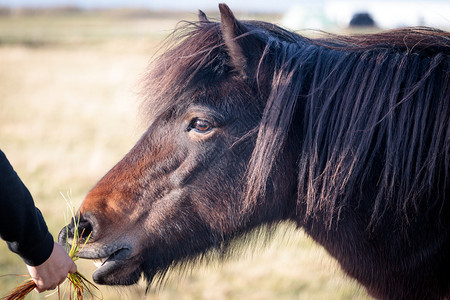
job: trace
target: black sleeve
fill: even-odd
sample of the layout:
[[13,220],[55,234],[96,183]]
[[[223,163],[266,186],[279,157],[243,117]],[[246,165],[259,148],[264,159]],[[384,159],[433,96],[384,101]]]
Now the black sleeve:
[[53,238],[48,229],[41,213],[35,206],[32,196],[20,179],[10,164],[3,152],[0,149],[0,237],[6,241],[10,250],[20,255],[26,264],[32,266],[38,266],[47,260],[52,252],[54,243]]

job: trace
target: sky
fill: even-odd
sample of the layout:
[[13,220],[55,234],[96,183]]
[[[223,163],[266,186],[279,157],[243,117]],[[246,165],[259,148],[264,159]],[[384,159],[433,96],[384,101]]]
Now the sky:
[[[219,2],[226,2],[232,10],[244,13],[263,12],[276,13],[291,14],[292,20],[287,20],[285,26],[293,29],[309,27],[319,29],[324,29],[323,19],[332,24],[347,25],[354,14],[360,12],[369,12],[381,28],[392,28],[404,26],[426,25],[446,29],[450,28],[450,0],[0,0],[0,7],[31,7],[74,6],[84,9],[123,8],[144,8],[156,10],[179,10],[187,12],[195,12],[199,9],[206,11],[217,11]],[[289,23],[298,23],[290,26]]]
[[[99,8],[130,7],[157,9],[174,9],[178,10],[191,11],[199,9],[206,10],[212,10],[217,9],[218,3],[225,2],[231,7],[236,10],[255,11],[266,12],[264,11],[280,12],[284,11],[296,4],[301,3],[308,3],[312,0],[183,0],[96,0],[0,0],[0,6],[15,7],[41,7],[58,6],[73,5],[84,9]],[[315,3],[323,2],[323,0],[316,0]]]

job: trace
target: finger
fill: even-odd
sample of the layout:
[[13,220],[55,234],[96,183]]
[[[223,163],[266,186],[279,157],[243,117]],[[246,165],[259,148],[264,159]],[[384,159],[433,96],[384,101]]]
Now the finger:
[[68,277],[64,277],[58,284],[58,286],[62,284],[66,279]]
[[34,289],[39,293],[41,293],[46,291],[53,290],[58,286],[56,285],[57,286],[53,285],[49,286],[50,285],[44,286],[46,285],[40,285],[42,286],[38,286]]
[[73,261],[69,270],[69,273],[73,273],[77,272],[77,267],[75,263]]
[[36,286],[35,289],[38,293],[41,293],[45,291],[45,290],[40,288]]
[[39,280],[35,279],[32,280],[34,281],[36,285],[35,290],[39,293],[41,293],[45,291],[46,290],[43,282]]

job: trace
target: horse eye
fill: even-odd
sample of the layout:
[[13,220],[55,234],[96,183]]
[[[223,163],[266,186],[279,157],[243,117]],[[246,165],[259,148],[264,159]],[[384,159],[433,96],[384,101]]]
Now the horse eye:
[[199,132],[204,133],[210,131],[213,127],[211,123],[205,120],[201,119],[196,119],[191,123],[190,127],[195,130]]

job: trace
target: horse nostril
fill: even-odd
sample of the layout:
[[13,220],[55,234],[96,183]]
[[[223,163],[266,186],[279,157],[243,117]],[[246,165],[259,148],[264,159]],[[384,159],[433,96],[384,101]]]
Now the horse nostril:
[[90,240],[92,240],[93,228],[93,224],[88,217],[80,214],[76,215],[75,219],[72,218],[71,222],[61,230],[58,236],[58,241],[62,246],[68,243],[71,244],[75,236],[76,237],[81,240],[85,240],[89,237]]
[[74,218],[76,219],[72,218],[71,222],[64,228],[62,230],[60,234],[60,240],[73,239],[74,237],[78,237],[78,239],[85,239],[90,235],[92,235],[93,229],[93,227],[91,221],[84,216],[82,215],[78,215]]
[[[82,215],[80,215],[78,220],[77,218],[76,220],[78,227],[78,234],[77,232],[78,237],[82,239],[84,238],[85,239],[91,235],[92,235],[93,229],[92,223],[91,223],[89,219],[88,219]],[[75,235],[75,225],[74,223],[72,234]],[[71,226],[74,221],[72,219]]]

